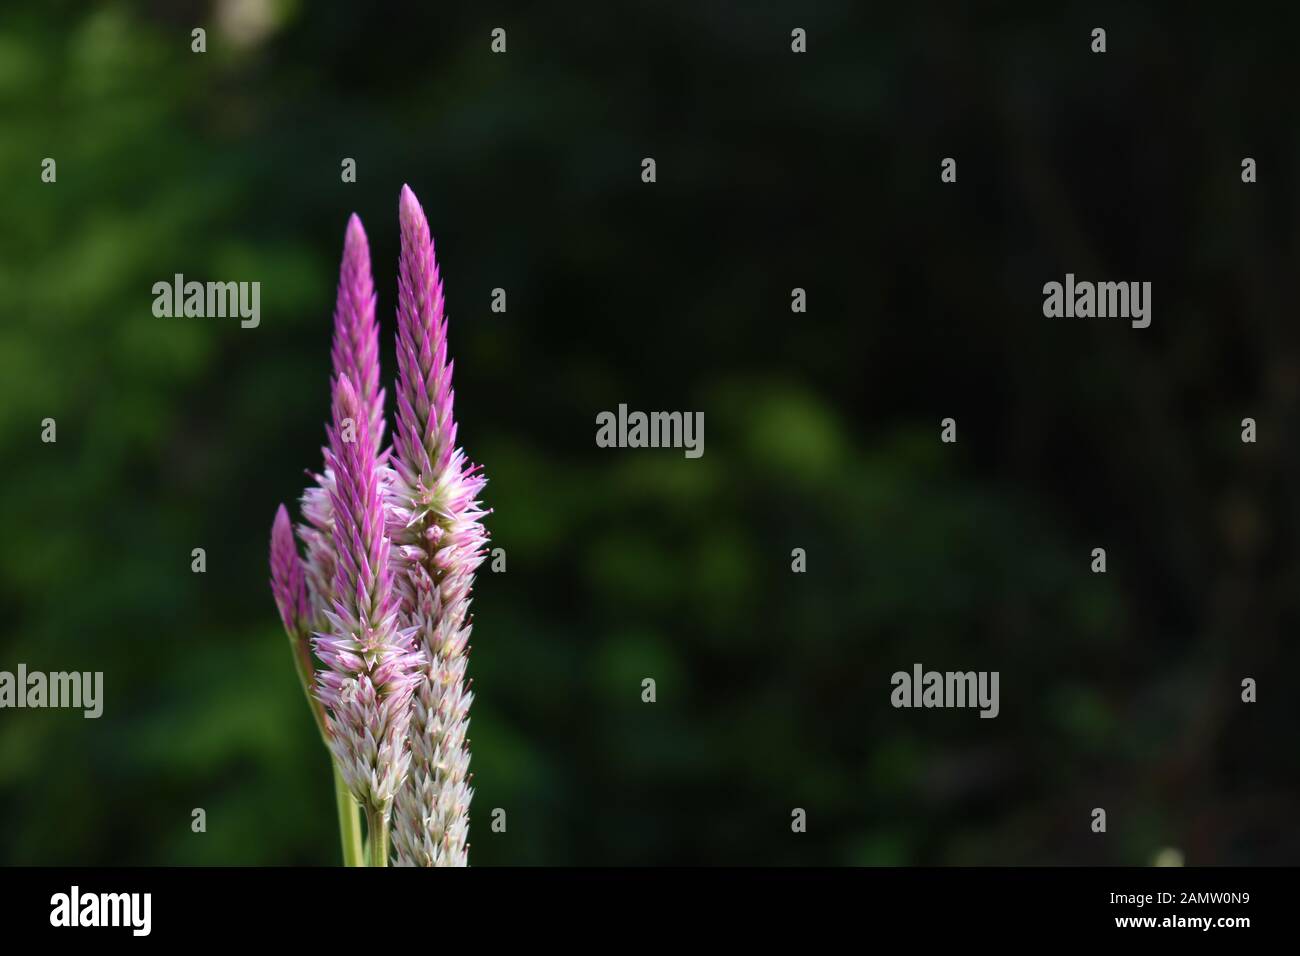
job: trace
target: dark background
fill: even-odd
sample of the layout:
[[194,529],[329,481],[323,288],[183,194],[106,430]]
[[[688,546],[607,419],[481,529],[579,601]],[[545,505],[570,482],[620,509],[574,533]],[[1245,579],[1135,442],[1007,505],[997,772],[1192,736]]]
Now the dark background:
[[[370,11],[367,5],[231,0],[223,2],[5,5],[0,39],[0,670],[103,670],[106,712],[97,722],[70,711],[0,711],[0,863],[335,863],[338,855],[329,767],[300,694],[267,584],[267,535],[276,504],[296,502],[324,438],[331,315],[345,218],[356,210],[370,232],[387,377],[391,376],[399,185],[409,181],[427,209],[446,283],[462,443],[487,470],[492,543],[507,550],[507,572],[479,574],[472,659],[473,864],[1146,864],[1171,847],[1192,864],[1297,862],[1297,808],[1298,422],[1296,17],[1229,5],[1001,4],[964,12],[929,4],[788,3],[434,4]],[[891,709],[889,675],[912,666],[1001,671],[1001,714]],[[1044,319],[1041,287],[1065,276],[1154,282],[1150,329],[1113,319]],[[618,407],[705,412],[705,454],[595,448],[595,414]],[[241,330],[237,319],[153,317],[153,282],[186,279],[261,282],[261,327]],[[939,420],[957,418],[959,443],[939,443]],[[939,183],[942,157],[958,159],[958,184]],[[1091,548],[1107,548],[1109,573],[1090,574]],[[1259,183],[1240,182],[1241,157],[1258,160]],[[490,54],[494,26],[508,29],[508,54]],[[808,314],[790,314],[794,286],[808,289]],[[1108,29],[1108,53],[1088,51],[1094,26]],[[789,52],[793,27],[808,30],[808,54]],[[1239,441],[1244,416],[1259,421],[1258,444]],[[1259,680],[1259,704],[1239,700],[1245,676]],[[1090,832],[1091,808],[1107,808],[1108,833]],[[193,27],[207,28],[207,54],[189,52]],[[358,183],[340,183],[342,158],[357,159]],[[207,573],[190,573],[191,548],[207,549]],[[790,573],[793,547],[807,549],[808,573]],[[40,443],[43,418],[57,419],[58,443]],[[57,184],[39,181],[45,156],[58,160]],[[658,183],[640,182],[644,156],[657,159]],[[508,289],[508,313],[488,309],[496,286]],[[489,831],[493,807],[508,811],[507,833]],[[641,703],[642,678],[657,679],[658,702]],[[808,811],[808,832],[790,832],[794,807]],[[190,832],[194,807],[207,810],[207,833]]]

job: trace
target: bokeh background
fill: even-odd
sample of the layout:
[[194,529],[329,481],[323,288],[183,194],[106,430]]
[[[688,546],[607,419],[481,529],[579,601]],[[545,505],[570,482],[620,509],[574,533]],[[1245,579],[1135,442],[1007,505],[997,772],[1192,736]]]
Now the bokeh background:
[[[1296,20],[1200,7],[999,5],[997,12],[849,3],[426,4],[406,10],[281,1],[51,3],[0,13],[0,669],[104,671],[105,713],[0,711],[0,863],[333,864],[338,858],[329,766],[303,702],[266,582],[267,530],[278,502],[295,503],[324,438],[330,321],[344,222],[356,210],[369,230],[390,374],[399,186],[409,181],[428,210],[446,280],[462,442],[489,475],[490,528],[508,570],[481,573],[474,605],[474,864],[1146,864],[1171,847],[1190,864],[1297,862],[1297,621],[1300,610],[1297,279]],[[1001,671],[1001,715],[891,709],[889,675],[912,666]],[[705,455],[595,448],[595,414],[619,405],[705,412]],[[1040,287],[1064,277],[1153,281],[1153,324],[1042,318]],[[261,281],[262,323],[153,317],[151,284],[180,272],[192,280]],[[1088,52],[1092,27],[1108,28],[1108,54]],[[958,158],[958,184],[939,183],[943,156]],[[1107,548],[1109,573],[1090,574],[1091,548]],[[1241,184],[1241,157],[1258,159],[1259,183]],[[809,54],[789,52],[794,26],[808,30]],[[958,444],[938,442],[945,416],[958,419]],[[507,28],[508,54],[489,53],[494,26]],[[790,314],[794,286],[808,289],[808,314]],[[1244,416],[1258,419],[1258,444],[1239,441]],[[1108,810],[1106,835],[1089,831],[1092,807]],[[1259,703],[1240,702],[1245,676],[1259,680]],[[508,313],[489,311],[494,286],[508,290]],[[57,184],[40,182],[42,158],[57,159]],[[342,158],[356,158],[358,183],[340,182]],[[207,29],[207,54],[190,52],[193,27]],[[657,159],[658,183],[640,182],[644,156]],[[57,444],[40,443],[43,418],[57,419]],[[489,832],[493,807],[507,810],[507,833]],[[641,703],[642,678],[657,679],[658,702]],[[794,547],[807,549],[808,573],[790,572]],[[190,572],[193,547],[206,548],[207,573]],[[807,810],[808,832],[791,833],[792,809]],[[195,807],[207,810],[207,833],[190,832]]]

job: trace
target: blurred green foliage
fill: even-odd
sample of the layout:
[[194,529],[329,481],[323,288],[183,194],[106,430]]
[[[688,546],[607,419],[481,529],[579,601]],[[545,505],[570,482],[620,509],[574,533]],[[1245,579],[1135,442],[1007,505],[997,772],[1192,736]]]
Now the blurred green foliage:
[[[847,4],[635,4],[505,13],[434,6],[388,16],[357,5],[226,0],[216,3],[54,3],[0,12],[0,457],[0,669],[104,670],[105,714],[0,711],[0,863],[332,864],[338,857],[328,764],[300,695],[266,583],[266,540],[276,504],[295,500],[321,453],[336,261],[348,212],[358,211],[370,233],[386,346],[393,327],[398,186],[409,181],[429,212],[446,281],[462,441],[487,471],[493,542],[507,551],[507,573],[480,575],[473,646],[474,863],[1144,863],[1168,844],[1193,863],[1294,862],[1297,704],[1283,678],[1295,673],[1298,385],[1292,278],[1295,152],[1289,31],[1182,15],[1177,24],[1105,4],[1113,53],[1089,60],[1085,24],[1032,8],[997,25]],[[1066,271],[1157,280],[1153,329],[1043,322],[1037,289]],[[1002,716],[890,709],[889,674],[919,661],[931,668],[1001,670]],[[705,457],[595,448],[594,415],[618,406],[705,411]],[[175,275],[262,283],[262,323],[153,317],[151,284]],[[958,188],[938,187],[939,157],[961,156]],[[1242,188],[1235,167],[1260,154],[1261,184]],[[809,29],[808,57],[787,53],[791,25]],[[1260,418],[1259,446],[1236,440],[1244,414]],[[1260,704],[1239,703],[1240,678],[1261,679]],[[508,26],[509,55],[488,54],[488,32]],[[938,444],[939,419],[959,419],[958,445]],[[1108,837],[1087,831],[1091,807],[1108,808]],[[1089,574],[1090,549],[1108,547],[1109,574]],[[791,287],[809,289],[809,313],[789,314]],[[639,183],[643,155],[658,158],[659,183]],[[358,160],[358,183],[340,183],[342,157]],[[489,312],[495,286],[509,290],[509,312]],[[190,573],[191,548],[207,549],[207,574]],[[507,833],[489,832],[492,807],[508,810]],[[808,833],[790,833],[792,808],[808,810]],[[190,53],[190,29],[202,25],[209,52]],[[790,573],[793,547],[807,549],[808,573]],[[57,159],[57,184],[39,181],[44,156]],[[640,702],[642,678],[657,679],[657,703]],[[57,444],[39,442],[44,418],[57,419]],[[194,807],[207,810],[207,833],[190,832]]]

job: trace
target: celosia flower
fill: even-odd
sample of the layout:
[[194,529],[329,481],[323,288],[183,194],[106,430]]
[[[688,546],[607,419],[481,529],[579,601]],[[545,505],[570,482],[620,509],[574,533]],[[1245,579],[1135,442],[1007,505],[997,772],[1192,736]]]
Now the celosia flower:
[[393,840],[399,865],[467,865],[468,811],[472,795],[466,734],[472,694],[466,682],[466,656],[471,627],[468,614],[474,571],[482,561],[487,540],[478,496],[486,480],[455,445],[457,427],[453,415],[452,364],[448,358],[443,293],[427,221],[415,195],[404,185],[399,204],[401,235],[397,319],[397,407],[389,492],[391,536],[399,551],[402,622],[415,630],[425,657],[414,699],[410,725],[411,773],[399,792],[394,813]]
[[470,798],[466,733],[471,695],[465,678],[470,590],[487,541],[478,496],[486,480],[455,445],[456,434],[441,287],[427,223],[414,195],[404,186],[400,203],[401,237],[397,341],[399,380],[394,448],[382,451],[384,393],[379,387],[378,338],[367,239],[357,217],[349,219],[339,283],[332,344],[331,415],[323,469],[302,498],[303,522],[297,530],[307,552],[300,560],[283,506],[276,515],[271,548],[272,588],[322,733],[334,759],[345,860],[359,861],[361,853],[354,798],[368,813],[370,865],[386,865],[390,808],[396,807],[393,838],[399,864],[465,865]]
[[394,796],[406,775],[410,757],[406,741],[411,711],[411,698],[423,656],[411,648],[410,633],[399,628],[397,599],[394,593],[377,449],[366,412],[346,374],[337,377],[327,457],[335,482],[330,499],[333,515],[333,539],[337,563],[333,606],[325,611],[326,627],[315,636],[314,648],[322,666],[317,675],[317,694],[327,713],[331,751],[347,786],[370,817],[372,842],[387,843],[382,837]]

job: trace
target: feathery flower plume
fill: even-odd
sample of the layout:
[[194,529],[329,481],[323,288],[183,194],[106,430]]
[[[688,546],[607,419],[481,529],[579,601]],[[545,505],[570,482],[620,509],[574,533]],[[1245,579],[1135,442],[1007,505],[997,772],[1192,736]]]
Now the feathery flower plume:
[[456,445],[456,425],[453,415],[452,362],[448,360],[443,292],[426,217],[413,192],[404,185],[398,206],[401,231],[397,320],[397,407],[389,491],[390,533],[398,552],[402,621],[413,629],[425,657],[412,706],[410,728],[411,774],[396,796],[393,839],[399,865],[467,865],[468,810],[472,795],[466,734],[472,694],[466,682],[466,656],[471,628],[468,612],[474,571],[482,561],[487,540],[478,496],[487,480]]
[[[341,376],[347,376],[356,390],[377,447],[383,441],[385,391],[380,388],[379,337],[368,241],[359,217],[353,213],[347,225],[335,307],[331,354],[332,364],[331,389]],[[333,520],[330,501],[335,480],[328,463],[322,474],[313,475],[315,484],[303,493],[302,510],[305,521],[298,529],[306,550],[306,574],[315,629],[324,625],[323,612],[332,605],[336,558],[332,537]]]
[[406,741],[411,712],[411,698],[423,657],[411,648],[410,633],[398,628],[398,603],[394,590],[376,440],[365,408],[345,373],[336,379],[327,461],[335,479],[330,499],[333,516],[333,540],[337,563],[333,606],[323,612],[327,626],[316,634],[314,648],[323,666],[317,674],[317,696],[326,709],[331,753],[349,790],[366,811],[370,823],[371,865],[386,865],[388,819],[394,797],[406,774],[411,759]]

